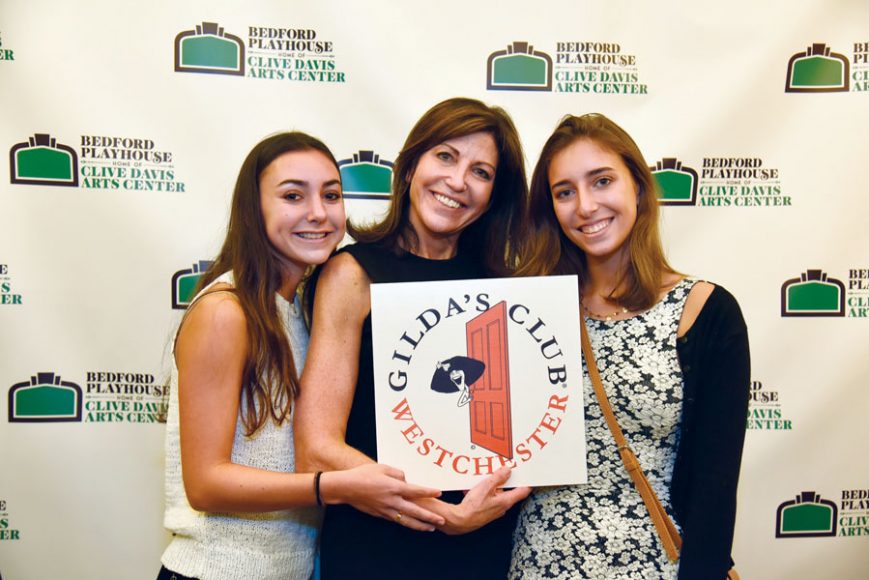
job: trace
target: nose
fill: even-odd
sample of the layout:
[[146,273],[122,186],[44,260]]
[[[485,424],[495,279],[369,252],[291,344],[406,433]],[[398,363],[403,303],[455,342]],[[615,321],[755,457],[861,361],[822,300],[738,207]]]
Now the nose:
[[314,195],[309,197],[308,213],[307,217],[308,221],[316,223],[323,222],[326,218],[326,209],[322,199],[319,195]]
[[589,217],[595,213],[599,207],[599,205],[592,192],[581,188],[577,195],[577,214],[583,217]]
[[446,176],[446,183],[450,189],[456,192],[462,192],[467,188],[466,177],[467,173],[467,169],[457,164],[449,170]]

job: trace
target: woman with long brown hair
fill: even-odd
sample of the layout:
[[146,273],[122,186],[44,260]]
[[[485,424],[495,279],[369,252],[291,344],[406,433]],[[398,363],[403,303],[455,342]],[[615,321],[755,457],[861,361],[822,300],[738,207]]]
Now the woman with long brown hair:
[[[383,222],[350,231],[359,242],[346,248],[327,263],[319,275],[314,303],[310,356],[297,409],[299,462],[308,469],[341,469],[368,464],[376,460],[370,292],[371,283],[470,279],[506,273],[515,264],[515,253],[508,239],[518,233],[518,215],[524,203],[527,189],[521,145],[510,117],[502,110],[465,97],[440,102],[424,114],[411,131],[394,165],[392,204]],[[510,474],[504,468],[463,495],[459,492],[446,492],[441,500],[409,501],[395,511],[392,523],[372,518],[352,508],[331,507],[326,510],[321,545],[321,572],[323,580],[351,578],[503,578],[507,571],[515,511],[497,520],[529,492],[528,488],[500,491]],[[411,529],[420,525],[410,507],[419,504],[443,518],[434,534],[421,534]]]
[[[528,233],[523,239],[519,275],[577,274],[580,288],[583,333],[591,340],[584,361],[588,484],[537,489],[523,507],[518,523],[510,575],[514,578],[724,578],[732,565],[730,554],[736,508],[736,491],[744,437],[749,388],[749,357],[747,332],[737,301],[720,286],[683,276],[671,267],[664,256],[658,228],[658,205],[653,177],[636,143],[623,129],[601,114],[565,117],[544,146],[532,177]],[[631,462],[630,447],[668,518],[674,522],[683,542],[681,553],[665,542],[649,515],[656,512],[653,500],[644,500],[622,461]],[[588,373],[593,357],[600,374],[600,385],[626,442],[618,446]]]
[[[327,473],[294,473],[293,404],[299,393],[299,376],[305,361],[308,338],[296,291],[311,266],[325,262],[343,237],[345,220],[340,175],[334,156],[322,142],[301,132],[275,134],[256,145],[242,164],[235,187],[225,242],[212,267],[205,273],[176,335],[166,436],[166,527],[174,535],[162,558],[160,578],[308,580],[312,574],[320,516],[319,505],[345,502],[369,513],[392,517],[395,502],[408,497],[436,497],[440,492],[404,483],[401,471],[373,464]],[[421,524],[430,525],[425,509],[411,512]]]

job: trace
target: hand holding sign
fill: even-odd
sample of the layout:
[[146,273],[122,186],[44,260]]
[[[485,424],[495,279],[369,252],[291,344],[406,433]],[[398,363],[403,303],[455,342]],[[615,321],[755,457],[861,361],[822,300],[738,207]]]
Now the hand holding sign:
[[442,511],[436,510],[445,518],[445,523],[438,526],[439,530],[450,535],[464,534],[475,530],[502,516],[516,503],[526,498],[531,491],[531,487],[520,487],[508,490],[501,489],[511,476],[512,469],[506,466],[501,468],[475,485],[466,495],[463,501],[457,505],[440,503],[446,508]]

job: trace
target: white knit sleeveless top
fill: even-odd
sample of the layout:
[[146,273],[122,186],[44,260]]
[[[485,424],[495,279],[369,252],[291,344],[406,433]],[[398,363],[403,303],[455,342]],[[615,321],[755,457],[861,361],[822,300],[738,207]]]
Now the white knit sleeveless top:
[[[311,577],[321,516],[320,510],[313,507],[258,513],[209,513],[197,511],[190,507],[183,484],[180,449],[178,404],[178,371],[173,359],[165,447],[166,457],[164,526],[174,535],[161,560],[163,565],[175,572],[202,580],[223,580],[247,578],[284,580],[307,579]],[[237,420],[231,459],[233,463],[279,472],[293,472],[295,467],[292,421],[278,426],[270,419],[251,437],[245,437],[240,415]],[[293,304],[276,294],[278,311],[283,320],[298,372],[302,372],[308,344],[308,335],[297,299]],[[233,284],[232,273],[224,273],[197,295],[194,302],[215,283]]]

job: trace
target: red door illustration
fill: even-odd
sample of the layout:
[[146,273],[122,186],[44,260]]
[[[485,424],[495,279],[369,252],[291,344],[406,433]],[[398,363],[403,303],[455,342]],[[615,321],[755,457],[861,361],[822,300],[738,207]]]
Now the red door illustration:
[[477,445],[509,459],[513,458],[511,407],[510,400],[509,365],[507,334],[506,302],[502,301],[470,321],[466,325],[468,357],[485,362],[485,372],[472,386],[472,400],[470,404],[470,420],[471,442]]

